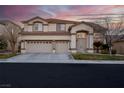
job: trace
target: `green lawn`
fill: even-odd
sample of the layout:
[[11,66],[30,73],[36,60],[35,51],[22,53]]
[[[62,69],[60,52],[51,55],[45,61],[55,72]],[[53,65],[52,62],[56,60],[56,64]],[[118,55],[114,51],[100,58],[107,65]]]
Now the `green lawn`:
[[107,54],[85,54],[79,53],[75,53],[71,55],[75,58],[73,59],[80,60],[124,60],[124,56],[119,56],[113,55],[111,56]]
[[17,55],[15,54],[0,54],[0,59],[4,59],[9,58]]

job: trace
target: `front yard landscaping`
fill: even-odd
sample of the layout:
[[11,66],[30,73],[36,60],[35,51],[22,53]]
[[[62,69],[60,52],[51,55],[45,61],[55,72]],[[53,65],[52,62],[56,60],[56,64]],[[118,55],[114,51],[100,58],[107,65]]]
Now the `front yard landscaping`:
[[0,59],[4,59],[9,58],[17,55],[15,54],[0,54]]
[[75,58],[73,59],[80,60],[124,60],[124,56],[111,55],[111,56],[108,54],[85,54],[79,53],[75,53],[71,55]]

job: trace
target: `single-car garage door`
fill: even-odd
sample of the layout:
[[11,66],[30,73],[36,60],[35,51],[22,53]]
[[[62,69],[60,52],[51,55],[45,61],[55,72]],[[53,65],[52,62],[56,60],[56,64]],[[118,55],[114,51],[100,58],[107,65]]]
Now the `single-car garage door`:
[[26,52],[29,53],[51,53],[52,51],[52,42],[50,41],[28,41],[26,47]]
[[69,49],[69,42],[67,41],[56,41],[56,53],[67,53]]

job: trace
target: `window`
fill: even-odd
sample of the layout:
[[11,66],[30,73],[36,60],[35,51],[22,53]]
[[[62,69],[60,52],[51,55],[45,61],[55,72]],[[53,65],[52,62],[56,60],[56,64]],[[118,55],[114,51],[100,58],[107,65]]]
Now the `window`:
[[77,33],[77,38],[86,38],[86,33]]
[[66,31],[66,27],[65,24],[57,24],[57,31]]
[[42,23],[34,23],[33,28],[34,31],[43,31],[43,27]]

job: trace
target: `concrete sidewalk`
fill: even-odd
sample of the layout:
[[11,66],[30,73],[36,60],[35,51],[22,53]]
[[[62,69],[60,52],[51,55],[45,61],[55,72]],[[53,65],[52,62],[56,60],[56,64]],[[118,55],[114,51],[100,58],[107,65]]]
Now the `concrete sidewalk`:
[[4,60],[2,61],[0,61],[0,63],[61,63],[74,64],[124,64],[124,61],[111,61],[105,60],[107,61],[99,60],[37,60],[33,61],[35,60],[21,61],[12,61],[8,60],[10,61],[6,60],[7,61]]

